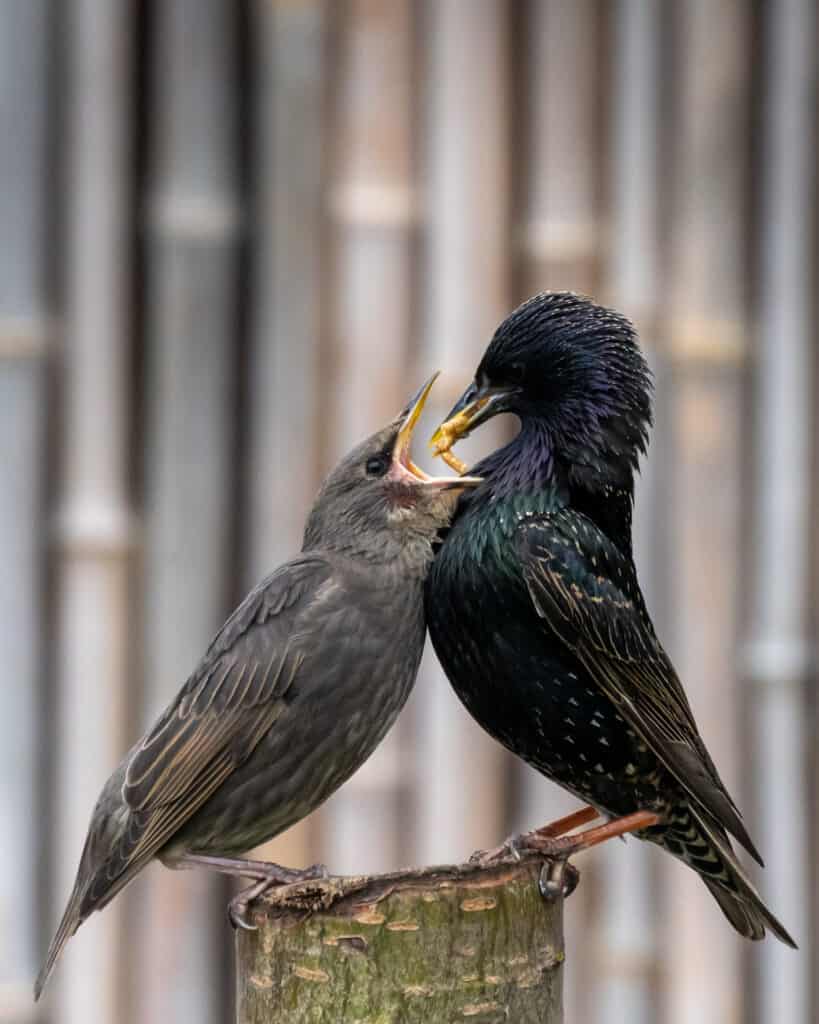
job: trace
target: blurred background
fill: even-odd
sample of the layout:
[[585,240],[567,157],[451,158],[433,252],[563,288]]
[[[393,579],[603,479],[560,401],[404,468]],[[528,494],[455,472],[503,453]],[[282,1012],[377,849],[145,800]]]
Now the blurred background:
[[[803,1024],[815,1020],[817,783],[815,728],[819,467],[816,450],[816,9],[812,0],[426,0],[0,0],[0,820],[0,1021],[86,1024],[229,1021],[233,950],[222,880],[153,867],[73,940],[41,1007],[31,1005],[31,984],[71,885],[92,805],[107,774],[186,678],[216,628],[249,586],[299,548],[303,517],[322,473],[353,443],[383,423],[434,368],[444,370],[415,451],[468,381],[496,323],[522,298],[551,287],[580,289],[634,317],[657,377],[657,423],[639,491],[636,534],[639,570],[656,623],[680,670],[705,738],[767,861],[760,889],[802,946],[796,955],[771,940],[755,948],[736,937],[696,877],[640,843],[613,843],[579,859],[583,882],[567,904],[567,1022]],[[262,851],[294,867],[322,859],[336,873],[455,859],[572,809],[573,801],[485,739],[457,703],[430,654],[410,705],[380,752],[321,811]],[[502,437],[485,430],[458,453],[472,458]]]

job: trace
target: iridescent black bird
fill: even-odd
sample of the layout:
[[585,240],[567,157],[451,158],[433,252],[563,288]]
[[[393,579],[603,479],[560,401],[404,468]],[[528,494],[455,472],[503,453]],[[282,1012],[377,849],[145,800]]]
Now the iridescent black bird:
[[698,872],[737,932],[751,939],[762,939],[767,928],[789,946],[795,943],[756,893],[732,850],[729,833],[762,863],[703,743],[678,676],[656,635],[635,574],[631,536],[634,477],[651,425],[650,377],[631,324],[618,314],[570,293],[542,294],[521,305],[498,328],[469,387],[432,440],[440,452],[500,411],[515,413],[522,423],[516,438],[472,468],[485,482],[464,496],[426,583],[428,625],[436,652],[457,694],[478,722],[507,748],[606,816],[614,819],[645,810],[659,815],[658,823],[635,834],[662,847]]
[[429,382],[397,419],[353,450],[327,478],[309,515],[301,555],[280,567],[253,590],[218,632],[203,659],[150,732],[133,747],[105,785],[94,809],[72,894],[35,986],[38,998],[64,945],[91,913],[102,908],[155,857],[170,867],[200,866],[255,879],[256,885],[232,902],[232,919],[240,925],[247,902],[269,885],[295,881],[307,874],[236,857],[288,828],[316,808],[363,763],[391,727],[412,688],[424,645],[423,585],[438,530],[447,522],[459,494],[475,480],[427,477],[409,458],[410,436],[433,381]]

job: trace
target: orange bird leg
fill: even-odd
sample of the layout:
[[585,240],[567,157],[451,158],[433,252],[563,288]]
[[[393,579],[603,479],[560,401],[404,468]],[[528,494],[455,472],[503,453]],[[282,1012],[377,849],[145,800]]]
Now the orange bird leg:
[[586,806],[570,814],[522,836],[520,840],[525,840],[530,836],[535,837],[552,838],[561,836],[582,825],[587,824],[600,816],[599,812],[591,806]]
[[578,877],[575,871],[567,877],[568,859],[571,855],[590,848],[610,839],[659,824],[662,818],[654,812],[639,811],[591,828],[575,835],[554,837],[537,832],[531,833],[524,837],[524,848],[540,851],[552,859],[542,867],[539,883],[539,888],[544,898],[550,901],[569,895],[576,885]]
[[[547,855],[565,857],[590,848],[608,840],[659,824],[662,818],[659,814],[648,811],[638,811],[591,828],[572,836],[550,833],[541,830],[522,836],[524,848],[543,851]],[[582,815],[584,811],[576,812],[575,818]],[[557,821],[554,826],[561,825]]]
[[[544,841],[560,836],[599,817],[599,812],[592,807],[588,806],[530,832],[511,836],[500,845],[489,850],[474,852],[469,861],[487,865],[510,856],[520,859],[521,852],[528,850],[539,850],[538,841]],[[530,839],[535,840],[530,844]]]

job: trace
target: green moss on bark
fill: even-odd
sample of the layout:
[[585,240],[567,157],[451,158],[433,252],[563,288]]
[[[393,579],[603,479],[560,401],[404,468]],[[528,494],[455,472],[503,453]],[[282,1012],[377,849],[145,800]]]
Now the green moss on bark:
[[455,1022],[466,1024],[557,1024],[561,1021],[563,959],[562,902],[545,903],[538,889],[539,862],[529,861],[490,867],[437,868],[370,878],[331,879],[327,882],[287,887],[252,908],[257,931],[237,933],[238,1024],[431,1024]]

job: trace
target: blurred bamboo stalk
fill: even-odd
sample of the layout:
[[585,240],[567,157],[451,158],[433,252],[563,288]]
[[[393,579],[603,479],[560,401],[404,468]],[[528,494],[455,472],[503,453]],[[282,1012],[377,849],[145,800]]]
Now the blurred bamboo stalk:
[[[126,381],[128,359],[130,152],[131,4],[118,0],[79,0],[66,7],[64,25],[68,94],[65,131],[66,241],[64,251],[66,310],[62,378],[61,485],[57,529],[57,669],[59,720],[55,788],[57,900],[62,907],[70,891],[92,807],[104,780],[123,754],[127,687],[129,550],[133,531],[126,487],[129,409]],[[109,1024],[121,1016],[118,970],[124,965],[120,935],[121,907],[117,903],[87,923],[69,946],[55,983],[60,1024]]]
[[[659,392],[662,382],[662,356],[656,345],[659,272],[659,180],[658,176],[660,81],[659,67],[660,7],[658,0],[618,0],[614,13],[611,106],[611,206],[606,285],[607,298],[636,322],[645,352],[655,374]],[[597,957],[583,958],[595,980],[594,1019],[602,1024],[650,1024],[657,1011],[657,943],[658,935],[654,873],[657,853],[644,844],[632,841],[625,844],[608,844],[600,851],[602,884]],[[654,431],[649,452],[638,481],[634,531],[635,556],[644,593],[662,634],[662,624],[656,613],[661,571],[654,554],[660,550],[657,526],[662,501],[658,468],[663,462],[662,419]]]
[[[334,141],[333,178],[328,199],[333,231],[332,337],[333,341],[332,432],[328,447],[334,460],[397,413],[416,384],[408,380],[412,243],[417,205],[412,157],[412,4],[407,0],[387,0],[376,5],[366,0],[350,0],[336,7],[338,37],[337,78],[334,89]],[[403,770],[405,719],[322,812],[322,856],[336,872],[381,871],[398,866],[406,846],[401,813],[410,774]]]
[[[675,374],[675,419],[679,442],[675,460],[671,579],[678,608],[676,633],[669,646],[707,744],[728,787],[740,802],[737,738],[739,705],[735,654],[739,570],[737,524],[740,520],[740,421],[746,329],[744,263],[749,71],[749,5],[743,0],[728,0],[718,5],[703,0],[674,7],[677,74],[673,163],[675,169],[671,215],[669,338]],[[691,1024],[707,1019],[736,1022],[742,1012],[739,938],[726,927],[705,886],[692,874],[667,858],[664,868],[668,886],[667,947],[686,951],[668,980],[667,1011],[670,1024]]]
[[42,909],[38,894],[40,850],[38,823],[44,814],[40,799],[40,695],[43,631],[40,585],[43,574],[41,543],[43,532],[42,488],[46,413],[44,367],[50,332],[46,288],[46,128],[51,89],[47,66],[49,34],[48,7],[44,0],[15,0],[0,7],[0,137],[15,143],[0,146],[0,373],[0,648],[3,652],[4,708],[0,721],[0,818],[5,828],[4,853],[9,869],[0,873],[0,919],[6,923],[0,943],[0,1018],[17,1023],[35,1019],[30,987],[44,948],[38,911]]
[[[442,370],[442,378],[432,395],[432,422],[439,422],[468,383],[492,331],[508,310],[509,139],[508,134],[508,5],[498,0],[440,0],[426,8],[424,41],[425,79],[428,83],[423,142],[426,152],[426,258],[423,301],[425,318],[422,349],[423,367]],[[418,723],[418,779],[423,798],[418,807],[414,855],[420,864],[457,860],[475,849],[499,842],[510,823],[505,808],[508,756],[471,721],[428,651],[413,706]],[[485,430],[477,441],[483,451],[497,445],[498,431]],[[473,442],[458,448],[459,456],[470,461],[476,452]]]
[[[143,726],[182,683],[236,593],[296,551],[318,476],[342,451],[391,414],[429,371],[443,369],[428,423],[448,411],[511,302],[543,288],[568,287],[593,293],[635,318],[658,377],[657,424],[638,499],[634,538],[642,584],[720,769],[735,792],[741,762],[751,766],[760,814],[753,832],[769,864],[760,888],[804,948],[796,955],[769,941],[756,950],[739,944],[697,878],[636,842],[588,857],[568,914],[567,1019],[598,1022],[811,1021],[812,921],[806,682],[813,653],[807,575],[816,544],[810,516],[814,305],[816,6],[811,0],[662,3],[658,0],[434,0],[245,0],[241,3],[7,0],[0,7],[0,644],[8,686],[0,728],[0,813],[8,835],[0,908],[7,927],[0,957],[0,1020],[35,1020],[28,987],[44,946],[34,893],[44,844],[57,875],[47,919],[49,933],[69,889],[96,793],[127,746],[126,713],[145,696]],[[381,752],[317,820],[267,845],[261,855],[295,865],[325,858],[334,871],[459,858],[574,804],[570,797],[510,760],[472,724],[429,657],[410,711]],[[44,1013],[62,1024],[223,1019],[230,966],[222,901],[205,875],[173,875],[159,868],[80,930],[57,973]],[[144,116],[149,134],[145,316],[147,357],[146,461],[145,690],[134,694],[129,666],[137,611],[129,600],[131,390],[129,337],[133,119]],[[61,425],[55,573],[55,725],[37,725],[42,582],[38,545],[49,444],[44,371],[53,359]],[[66,306],[65,352],[52,357],[44,269],[57,215]],[[758,262],[757,400],[744,421],[749,225]],[[246,290],[237,280],[246,131],[254,206]],[[46,134],[58,127],[65,169],[51,200]],[[754,426],[753,488],[741,489],[742,426]],[[469,461],[503,439],[503,431],[480,431],[458,452]],[[734,643],[740,604],[748,686],[737,688]],[[120,942],[123,906],[142,913],[131,946]],[[744,762],[737,751],[743,700],[754,726]],[[762,102],[760,145],[748,146],[748,108]],[[151,28],[144,76],[132,66],[142,25]],[[50,116],[51,75],[64,72],[68,89]],[[39,782],[51,733],[57,740],[52,777]],[[739,560],[737,532],[745,530],[745,493],[755,519]],[[36,801],[47,784],[53,792],[54,829]],[[759,35],[759,85],[751,81],[752,27]],[[237,436],[247,442],[241,475],[236,466]],[[751,962],[760,1001],[740,968]],[[148,81],[148,102],[130,92]],[[241,566],[229,565],[239,535]],[[664,882],[658,906],[653,868]]]
[[[144,583],[144,727],[148,727],[194,668],[210,638],[227,615],[233,580],[229,572],[233,478],[234,353],[237,307],[238,234],[240,211],[237,125],[238,51],[236,11],[218,0],[170,0],[157,6],[150,45],[153,56],[151,156],[147,203],[147,280],[146,537]],[[216,1024],[224,1018],[226,948],[229,935],[219,881],[201,871],[178,874],[157,870],[143,879],[141,964],[136,1019],[147,1023],[187,1019]]]
[[[253,56],[258,72],[254,152],[255,194],[253,284],[248,388],[249,392],[247,474],[249,492],[245,583],[247,588],[300,549],[305,516],[316,492],[320,425],[320,343],[322,292],[322,238],[323,176],[326,128],[324,115],[326,20],[325,0],[295,4],[255,0],[252,9]],[[259,857],[300,867],[315,861],[310,823],[300,823],[259,851]]]
[[[529,0],[523,7],[523,34],[525,41],[523,137],[521,151],[525,153],[521,208],[516,251],[522,288],[519,300],[545,290],[567,289],[594,295],[599,277],[601,231],[598,186],[601,161],[601,141],[597,123],[598,106],[596,66],[602,7],[598,0],[581,0],[567,5],[563,0]],[[521,762],[516,764],[520,795],[515,829],[523,831],[559,817],[575,809],[576,799]],[[574,895],[565,921],[568,947],[581,943],[591,923],[598,859],[588,858],[582,867],[586,882]],[[589,1019],[592,988],[584,972],[591,968],[590,958],[571,960],[566,970],[565,997],[568,1019]]]
[[525,6],[525,119],[526,149],[523,213],[518,242],[523,261],[524,297],[546,290],[570,289],[593,295],[598,281],[601,231],[598,203],[601,139],[599,134],[596,71],[601,8],[600,0],[529,0]]
[[816,803],[807,782],[805,679],[816,649],[809,635],[807,599],[811,536],[816,532],[810,521],[811,441],[817,429],[810,384],[815,332],[811,319],[815,286],[811,260],[816,251],[809,211],[816,198],[815,159],[816,107],[816,6],[808,0],[763,5],[764,78],[758,348],[756,387],[756,490],[753,552],[754,584],[746,645],[747,668],[753,685],[752,704],[758,830],[767,864],[762,883],[764,894],[800,944],[799,956],[771,942],[758,952],[759,1021],[801,1021],[811,1019],[811,905],[805,895],[810,889],[811,835],[808,809]]

